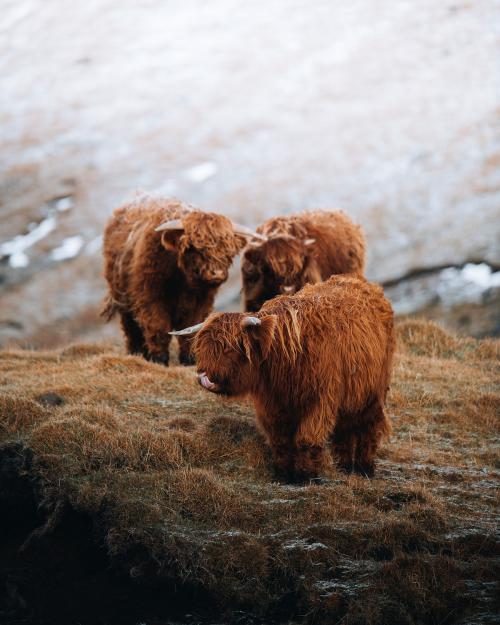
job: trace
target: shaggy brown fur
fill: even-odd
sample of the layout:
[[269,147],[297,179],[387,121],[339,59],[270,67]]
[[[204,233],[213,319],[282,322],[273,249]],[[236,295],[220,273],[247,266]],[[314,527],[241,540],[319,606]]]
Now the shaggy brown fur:
[[353,273],[363,274],[365,262],[365,240],[360,226],[354,224],[346,214],[341,211],[314,211],[286,217],[271,218],[258,228],[257,232],[267,237],[267,242],[249,242],[243,253],[242,270],[244,309],[248,311],[258,311],[265,301],[279,294],[292,294],[299,290],[307,283],[316,283],[329,277],[334,274]]
[[[226,217],[212,213],[204,213],[176,200],[156,199],[147,196],[115,210],[105,229],[103,246],[106,278],[109,286],[109,293],[101,314],[109,320],[114,314],[119,313],[129,353],[139,353],[151,360],[168,364],[170,336],[168,331],[202,321],[212,310],[215,295],[220,285],[226,280],[233,258],[245,244],[247,238],[234,232],[232,222]],[[184,229],[156,232],[155,228],[163,222],[181,218]],[[183,337],[179,337],[181,364],[192,364],[189,344]]]
[[[214,392],[234,396],[249,394],[254,402],[258,421],[270,444],[278,473],[289,480],[301,480],[317,476],[325,461],[325,447],[329,439],[342,469],[372,476],[374,469],[374,459],[381,436],[390,431],[390,424],[384,412],[384,406],[389,383],[395,342],[392,309],[379,286],[352,276],[333,276],[326,282],[307,286],[294,296],[280,296],[266,303],[258,314],[251,318],[244,313],[217,313],[210,316],[194,339],[193,345],[201,385]],[[245,325],[252,321],[260,325]]]

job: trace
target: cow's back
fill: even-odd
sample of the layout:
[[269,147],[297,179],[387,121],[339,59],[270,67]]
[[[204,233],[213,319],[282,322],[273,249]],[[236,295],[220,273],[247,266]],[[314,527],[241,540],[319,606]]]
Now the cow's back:
[[281,331],[290,352],[290,343],[295,341],[297,358],[292,363],[280,348],[270,354],[275,360],[275,368],[283,378],[288,378],[287,387],[292,393],[294,388],[308,396],[326,397],[334,403],[338,400],[344,410],[354,412],[364,406],[371,395],[385,393],[389,380],[394,344],[393,314],[391,306],[384,296],[382,288],[356,276],[333,276],[325,282],[306,286],[295,296],[281,296],[265,304],[260,312],[267,314],[277,314],[280,324],[291,325],[291,319],[298,330],[294,332],[282,327]]
[[344,212],[339,210],[334,211],[322,210],[304,214],[303,220],[308,237],[315,240],[314,248],[316,261],[320,268],[324,280],[334,274],[354,273],[363,274],[365,265],[365,240],[361,227],[353,222]]
[[107,223],[103,238],[104,269],[105,277],[108,283],[113,301],[124,309],[129,306],[128,295],[131,273],[136,270],[136,266],[146,247],[155,246],[159,248],[159,236],[154,229],[163,222],[168,220],[180,218],[189,211],[189,207],[178,200],[155,198],[148,196],[144,196],[115,210]]

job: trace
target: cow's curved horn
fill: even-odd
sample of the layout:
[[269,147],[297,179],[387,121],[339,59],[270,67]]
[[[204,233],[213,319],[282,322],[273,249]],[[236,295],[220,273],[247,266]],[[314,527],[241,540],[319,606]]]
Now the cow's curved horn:
[[296,237],[291,234],[278,231],[272,231],[269,236],[271,239],[275,239],[290,240],[296,239]]
[[168,333],[171,335],[180,336],[184,336],[196,334],[203,326],[205,322],[203,322],[193,326],[182,329],[183,330],[171,331]]
[[267,237],[251,230],[252,229],[237,223],[233,222],[233,230],[236,234],[240,234],[247,237],[259,239],[261,241],[267,240]]
[[266,236],[263,240],[259,239],[252,239],[246,244],[250,247],[258,248],[259,247],[266,241],[267,241],[267,237]]
[[163,223],[154,229],[156,230],[154,231],[177,230],[184,230],[184,227],[181,219],[176,219],[174,220],[170,220]]
[[254,316],[246,316],[248,317],[244,317],[241,323],[241,326],[244,327],[256,326],[260,326],[262,322],[261,321],[260,319]]
[[304,240],[304,244],[307,246],[313,245],[316,241],[317,240],[313,238],[309,238]]

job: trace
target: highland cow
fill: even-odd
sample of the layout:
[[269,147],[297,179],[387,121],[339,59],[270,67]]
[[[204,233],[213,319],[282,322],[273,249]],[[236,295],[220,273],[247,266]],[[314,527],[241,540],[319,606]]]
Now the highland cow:
[[280,294],[292,294],[298,291],[307,283],[317,283],[335,274],[354,273],[363,274],[365,261],[365,241],[361,228],[352,222],[346,214],[341,211],[317,211],[290,216],[271,218],[256,229],[262,239],[250,241],[243,252],[242,261],[242,271],[244,311],[258,311],[264,302]]
[[[237,226],[224,216],[202,212],[176,200],[156,199],[147,196],[115,210],[105,229],[103,246],[105,265],[105,276],[109,286],[109,292],[101,314],[109,320],[119,312],[129,354],[140,354],[150,360],[168,365],[169,356],[170,330],[201,321],[211,312],[217,290],[226,279],[233,259],[253,233],[242,226]],[[181,364],[193,364],[188,342],[180,336],[179,343],[179,356]]]
[[375,455],[382,436],[390,431],[390,424],[383,410],[389,384],[395,340],[392,309],[379,286],[352,275],[333,276],[325,282],[306,286],[295,296],[279,296],[267,302],[257,314],[239,313],[214,313],[203,323],[182,332],[183,337],[194,335],[193,348],[196,357],[199,383],[209,391],[230,396],[249,396],[253,399],[258,422],[270,445],[278,475],[290,481],[300,481],[317,476],[327,461],[326,446],[329,441],[341,470],[373,476]]

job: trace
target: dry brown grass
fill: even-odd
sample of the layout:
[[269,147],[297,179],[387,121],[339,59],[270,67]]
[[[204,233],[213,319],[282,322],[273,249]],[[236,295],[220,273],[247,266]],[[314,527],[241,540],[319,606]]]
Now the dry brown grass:
[[[411,321],[398,325],[399,348],[388,405],[394,428],[392,439],[384,444],[375,480],[341,476],[331,466],[326,484],[297,487],[272,482],[268,451],[254,424],[250,404],[226,401],[205,392],[195,384],[192,368],[166,368],[97,345],[74,345],[59,352],[6,351],[0,354],[0,441],[20,440],[33,451],[38,475],[42,476],[51,499],[67,501],[74,509],[99,517],[112,564],[140,580],[151,575],[208,590],[222,610],[243,609],[267,618],[291,618],[316,623],[387,625],[393,624],[495,622],[475,619],[495,612],[495,583],[500,573],[497,506],[499,479],[499,341],[456,338],[434,324]],[[65,401],[50,407],[37,400],[51,391]]]

